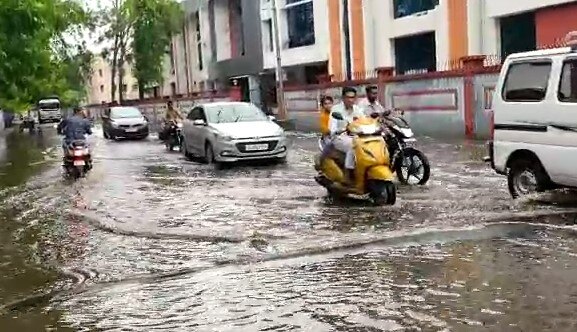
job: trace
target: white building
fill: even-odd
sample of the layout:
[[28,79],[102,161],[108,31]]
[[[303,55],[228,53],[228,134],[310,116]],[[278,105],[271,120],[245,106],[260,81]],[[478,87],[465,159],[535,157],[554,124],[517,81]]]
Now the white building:
[[[577,29],[577,21],[574,16],[577,12],[575,0],[397,0],[388,1],[378,0],[363,0],[365,51],[366,70],[371,70],[381,67],[396,67],[397,71],[404,72],[411,69],[444,70],[457,66],[460,58],[469,55],[491,55],[500,56],[550,45],[563,36],[568,31]],[[347,0],[352,3],[358,0]]]
[[[329,37],[328,10],[327,0],[277,0],[279,33],[281,54],[283,67],[287,67],[313,65],[326,67],[329,60]],[[265,70],[273,70],[276,66],[276,57],[274,45],[274,31],[272,19],[274,12],[271,0],[261,0],[262,39],[263,51],[263,66]]]

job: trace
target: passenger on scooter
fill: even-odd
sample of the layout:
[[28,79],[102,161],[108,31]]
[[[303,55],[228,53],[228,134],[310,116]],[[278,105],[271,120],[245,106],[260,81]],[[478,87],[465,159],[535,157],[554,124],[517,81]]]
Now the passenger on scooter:
[[374,117],[374,114],[378,114],[380,117],[385,112],[384,108],[378,100],[378,88],[375,84],[370,86],[366,87],[366,98],[362,100],[359,104],[364,110],[366,116]]
[[85,135],[92,135],[91,125],[90,121],[85,118],[85,113],[81,107],[75,107],[73,111],[73,116],[62,120],[57,127],[57,133],[64,136],[62,147],[65,155],[68,153],[68,149],[69,145],[78,140],[84,140],[86,139]]
[[333,107],[331,114],[336,113],[340,113],[344,120],[338,120],[331,116],[329,120],[329,125],[330,133],[333,138],[332,143],[335,149],[345,153],[345,170],[344,170],[346,182],[349,184],[353,184],[353,177],[355,166],[355,157],[353,147],[353,137],[349,136],[346,132],[347,125],[357,118],[361,118],[365,116],[362,109],[356,104],[357,98],[357,92],[355,88],[349,87],[344,87],[342,91],[342,101]]
[[331,112],[333,106],[334,100],[331,96],[321,96],[320,114],[319,119],[319,124],[321,135],[321,141],[323,149],[320,156],[321,160],[326,157],[327,154],[330,150],[331,140],[329,124],[330,120]]

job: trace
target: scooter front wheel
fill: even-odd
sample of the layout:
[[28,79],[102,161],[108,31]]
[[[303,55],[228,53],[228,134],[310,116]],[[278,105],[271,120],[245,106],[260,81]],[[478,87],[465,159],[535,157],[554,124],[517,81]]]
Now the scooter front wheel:
[[396,202],[396,186],[392,181],[372,180],[367,183],[370,198],[372,199],[375,204],[380,206],[385,205],[394,205]]

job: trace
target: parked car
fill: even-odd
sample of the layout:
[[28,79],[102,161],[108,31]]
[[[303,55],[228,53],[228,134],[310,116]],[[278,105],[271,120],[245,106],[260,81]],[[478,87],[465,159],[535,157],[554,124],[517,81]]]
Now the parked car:
[[106,139],[117,139],[121,138],[138,139],[144,139],[148,137],[149,133],[149,123],[145,116],[135,107],[116,106],[106,110],[102,116],[103,130],[103,134]]
[[493,169],[498,173],[507,176],[510,194],[515,198],[534,193],[562,187],[577,187],[577,119],[577,48],[565,47],[561,48],[520,53],[511,55],[505,61],[496,87],[493,104],[493,120],[494,124],[493,139],[489,143],[489,160]]
[[247,160],[274,159],[281,162],[285,160],[287,153],[286,138],[284,130],[273,121],[274,117],[267,116],[255,104],[240,102],[217,102],[196,106],[188,113],[183,125],[183,140],[181,150],[187,159],[199,157],[210,163],[219,164]]

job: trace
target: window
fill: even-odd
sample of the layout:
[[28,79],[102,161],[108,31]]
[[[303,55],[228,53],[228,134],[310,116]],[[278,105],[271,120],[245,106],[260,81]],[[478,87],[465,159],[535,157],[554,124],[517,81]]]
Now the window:
[[288,35],[289,40],[288,47],[293,48],[301,47],[315,44],[314,13],[314,9],[312,0],[286,0],[286,4],[285,8],[287,17]]
[[536,62],[532,62],[514,63],[509,66],[502,93],[504,101],[519,102],[538,102],[544,99],[547,91],[547,87],[550,75],[551,66],[551,62],[547,61],[540,61]]
[[127,84],[123,84],[122,86],[122,90],[123,92],[127,92],[128,88]]
[[203,109],[200,107],[194,107],[189,113],[187,117],[188,119],[192,121],[197,120],[205,120]]
[[436,69],[437,60],[436,59],[436,37],[434,32],[433,32],[394,39],[395,61],[396,73],[400,75],[407,74],[414,71],[417,72],[434,72]]
[[267,38],[265,46],[268,50],[269,52],[273,52],[274,50],[274,45],[273,32],[274,34],[273,28],[272,19],[269,19],[264,21],[264,26],[265,26],[264,30],[264,34]]
[[246,103],[236,103],[223,106],[212,106],[207,109],[208,123],[226,123],[247,122],[266,121],[268,120],[266,116],[259,108],[252,104]]
[[202,41],[201,35],[200,18],[199,12],[195,12],[195,23],[196,21],[195,30],[195,39],[197,50],[198,69],[203,71],[204,66],[203,62]]
[[572,59],[564,62],[561,77],[559,89],[558,96],[559,101],[564,102],[577,103],[577,59]]
[[435,7],[439,5],[439,0],[393,0],[394,14],[394,18],[399,18],[412,15],[434,9]]
[[535,12],[528,12],[520,14],[501,18],[500,21],[501,57],[504,60],[510,54],[534,50],[537,48],[535,16]]
[[99,69],[98,72],[99,72],[99,76],[102,77],[103,77],[103,74],[102,69]]
[[139,89],[139,88],[137,83],[136,83],[132,85],[132,90],[134,91],[138,91]]
[[104,91],[104,85],[100,85],[100,92],[103,93]]
[[170,58],[170,62],[171,68],[174,72],[175,66],[174,47],[174,45],[171,41],[170,46],[169,52]]
[[114,107],[116,108],[112,108],[110,114],[110,118],[116,119],[125,118],[138,118],[143,117],[141,113],[137,108],[133,107]]
[[171,82],[170,87],[171,85],[171,94],[172,96],[176,95],[177,91],[176,87],[176,83],[175,82]]

